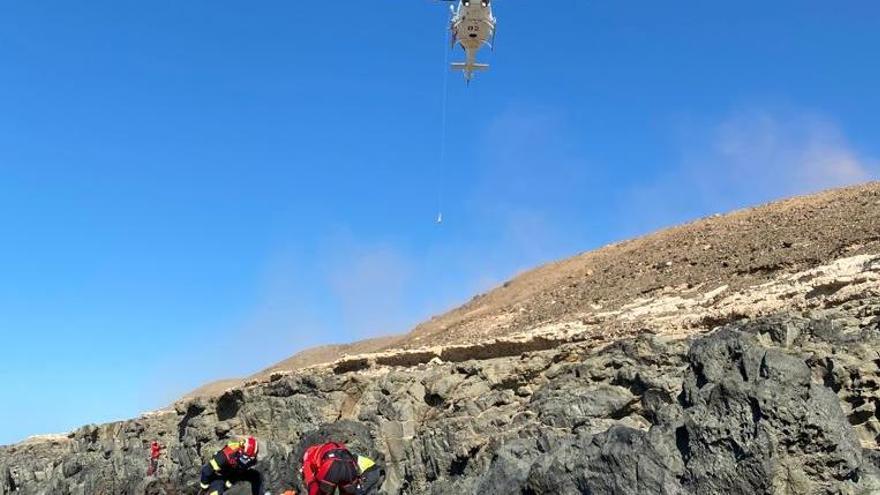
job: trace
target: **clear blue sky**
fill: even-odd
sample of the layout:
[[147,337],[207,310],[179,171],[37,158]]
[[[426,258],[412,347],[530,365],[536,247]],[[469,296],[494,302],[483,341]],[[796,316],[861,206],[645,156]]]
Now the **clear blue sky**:
[[[480,54],[493,68],[466,88],[458,75],[450,74],[447,161],[439,163],[446,7],[427,0],[351,2],[97,0],[86,2],[0,0],[0,329],[2,333],[0,443],[95,422],[124,418],[162,405],[206,381],[256,371],[307,346],[399,331],[459,303],[530,266],[693,218],[778,197],[877,177],[880,150],[880,62],[880,5],[875,1],[610,2],[497,0],[497,50]],[[440,197],[445,223],[433,223]]]

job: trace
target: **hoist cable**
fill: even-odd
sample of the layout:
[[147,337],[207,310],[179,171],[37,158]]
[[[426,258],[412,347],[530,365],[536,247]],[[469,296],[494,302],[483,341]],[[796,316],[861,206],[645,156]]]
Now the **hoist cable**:
[[451,49],[447,47],[447,42],[448,30],[444,30],[443,44],[444,52],[443,75],[441,106],[441,128],[440,137],[439,158],[437,172],[437,224],[442,222],[444,188],[444,178],[446,154],[448,107],[449,53]]

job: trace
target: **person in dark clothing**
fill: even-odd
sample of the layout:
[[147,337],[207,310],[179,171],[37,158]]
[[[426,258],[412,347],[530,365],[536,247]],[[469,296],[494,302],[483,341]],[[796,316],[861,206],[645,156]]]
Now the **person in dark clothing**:
[[333,442],[311,446],[304,452],[301,474],[308,495],[371,495],[376,494],[384,481],[385,471],[368,457],[352,454],[344,444]]
[[221,495],[236,484],[242,482],[250,483],[252,495],[262,495],[263,483],[262,474],[253,467],[257,464],[258,444],[254,437],[249,437],[239,442],[232,442],[218,452],[202,467],[200,485],[204,493],[208,495]]

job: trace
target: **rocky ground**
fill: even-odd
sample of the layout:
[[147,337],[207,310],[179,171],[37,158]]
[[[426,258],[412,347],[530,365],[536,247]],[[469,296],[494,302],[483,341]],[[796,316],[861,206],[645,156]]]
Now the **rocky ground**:
[[[0,449],[0,494],[196,494],[197,471],[205,458],[234,435],[255,434],[264,440],[263,470],[273,490],[296,485],[296,460],[307,443],[332,436],[382,460],[387,472],[384,493],[574,494],[880,493],[880,186],[871,185],[839,192],[732,215],[719,227],[700,223],[606,250],[633,249],[630,257],[613,256],[613,267],[604,249],[553,266],[578,266],[585,279],[574,277],[569,269],[539,277],[529,273],[498,290],[520,290],[518,297],[483,296],[403,338],[385,351],[300,363],[295,370],[280,368],[217,395],[181,400],[173,408],[128,421],[83,428],[67,436],[44,438]],[[168,446],[157,478],[145,478],[148,442],[155,439]],[[726,231],[745,221],[753,232],[754,244],[735,239]],[[798,231],[809,220],[841,224],[832,232]],[[622,276],[617,293],[586,281],[601,272],[609,285]],[[453,335],[464,336],[452,344],[437,331],[444,326]],[[472,311],[493,297],[488,310]],[[515,286],[531,279],[528,290]]]

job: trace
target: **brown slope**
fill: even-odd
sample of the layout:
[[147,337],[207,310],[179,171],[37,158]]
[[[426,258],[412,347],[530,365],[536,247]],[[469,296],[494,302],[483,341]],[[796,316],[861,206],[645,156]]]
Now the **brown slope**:
[[272,373],[297,370],[315,365],[333,362],[343,356],[370,353],[394,346],[404,336],[400,335],[373,338],[346,344],[330,345],[313,348],[302,351],[285,360],[278,363],[273,366],[251,376],[246,380],[261,380],[269,377]]
[[184,395],[180,400],[192,399],[199,397],[212,397],[221,395],[226,390],[240,386],[244,383],[242,379],[222,379],[204,385]]
[[[652,295],[670,287],[696,287],[702,284],[727,285],[732,291],[766,282],[783,272],[793,272],[811,268],[844,256],[880,252],[880,181],[781,201],[722,215],[717,215],[636,239],[618,243],[529,271],[451,311],[419,325],[406,335],[374,339],[342,345],[324,346],[304,351],[248,379],[264,379],[276,371],[289,371],[332,362],[345,355],[440,345],[473,343],[526,331],[540,325],[576,318],[584,314],[615,310],[637,298]],[[219,391],[217,386],[208,389],[214,395]]]
[[844,255],[880,252],[880,181],[862,185],[793,198],[724,215],[717,215],[630,241],[625,241],[544,266],[524,274],[448,313],[420,325],[394,346],[403,348],[471,342],[517,333],[541,325],[592,312],[614,310],[635,299],[669,287],[685,287],[708,283],[728,285],[734,290],[765,282],[781,271],[790,272],[811,268]]
[[404,336],[397,335],[363,340],[347,344],[329,345],[312,348],[301,351],[286,359],[266,369],[246,378],[225,379],[210,383],[184,395],[182,399],[201,397],[212,397],[220,395],[229,389],[241,386],[250,381],[261,381],[267,379],[272,373],[292,371],[315,365],[333,362],[343,356],[370,353],[392,346]]

